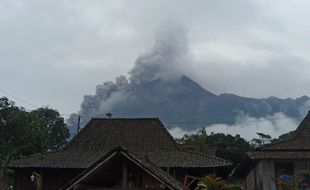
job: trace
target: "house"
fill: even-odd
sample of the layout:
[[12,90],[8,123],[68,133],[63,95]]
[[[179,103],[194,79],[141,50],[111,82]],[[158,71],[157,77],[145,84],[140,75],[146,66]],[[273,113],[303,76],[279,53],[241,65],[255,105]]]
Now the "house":
[[245,189],[250,190],[276,190],[276,186],[274,180],[283,175],[290,176],[296,175],[299,171],[303,170],[310,169],[310,112],[307,115],[297,128],[293,137],[289,139],[282,141],[269,144],[263,146],[254,151],[248,153],[249,159],[241,165],[238,169],[245,177],[244,183]]
[[[231,165],[230,162],[216,157],[181,149],[158,118],[94,118],[75,136],[63,150],[44,156],[34,156],[30,158],[13,161],[9,163],[9,167],[15,170],[15,190],[27,190],[33,189],[34,184],[29,178],[34,172],[40,175],[42,190],[54,190],[62,188],[69,189],[73,186],[77,188],[86,184],[98,187],[114,189],[135,187],[140,189],[160,186],[163,188],[174,189],[172,188],[179,187],[175,181],[182,182],[186,175],[191,175],[198,176],[216,172],[221,175],[226,173]],[[125,172],[120,167],[128,164],[128,167]],[[129,183],[130,179],[134,179],[135,183]],[[105,175],[108,171],[112,176]],[[118,147],[123,147],[123,149],[115,149]],[[167,177],[172,176],[173,180]],[[100,167],[106,165],[110,167]],[[109,155],[115,155],[110,158]]]
[[[112,150],[72,180],[65,186],[60,189],[63,190],[71,190],[94,189],[102,187],[112,186],[115,188],[127,187],[131,189],[134,188],[144,187],[145,188],[152,188],[172,190],[178,190],[182,188],[182,184],[166,172],[160,168],[156,166],[146,159],[139,158],[125,149],[125,148],[120,146]],[[107,180],[99,180],[98,177],[106,179]]]

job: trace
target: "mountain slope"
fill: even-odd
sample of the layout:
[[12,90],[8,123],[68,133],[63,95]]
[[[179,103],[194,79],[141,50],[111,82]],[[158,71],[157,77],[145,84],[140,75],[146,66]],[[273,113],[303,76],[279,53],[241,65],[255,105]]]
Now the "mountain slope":
[[[80,113],[82,117],[82,124],[92,117],[105,117],[105,113],[109,112],[113,113],[113,117],[152,117],[157,116],[169,127],[178,126],[184,129],[190,130],[199,128],[214,123],[233,123],[240,114],[245,114],[251,117],[259,118],[274,114],[274,113],[281,112],[290,117],[298,119],[302,118],[307,110],[310,100],[310,98],[305,96],[295,99],[280,99],[275,97],[271,97],[262,99],[251,98],[247,98],[231,94],[226,94],[216,95],[206,90],[185,75],[178,80],[171,82],[164,81],[159,79],[139,84],[116,83],[114,86],[109,83],[109,93],[104,94],[104,96],[99,93],[93,96],[85,96]],[[72,129],[76,128],[76,115],[72,115],[68,122]]]

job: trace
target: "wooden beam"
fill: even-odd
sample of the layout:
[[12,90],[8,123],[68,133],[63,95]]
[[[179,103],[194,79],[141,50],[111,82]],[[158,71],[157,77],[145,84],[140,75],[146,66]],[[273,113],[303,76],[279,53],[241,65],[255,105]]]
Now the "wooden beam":
[[123,172],[122,181],[122,186],[123,188],[127,188],[128,186],[128,167],[127,162],[125,159],[123,162],[123,170],[122,174]]

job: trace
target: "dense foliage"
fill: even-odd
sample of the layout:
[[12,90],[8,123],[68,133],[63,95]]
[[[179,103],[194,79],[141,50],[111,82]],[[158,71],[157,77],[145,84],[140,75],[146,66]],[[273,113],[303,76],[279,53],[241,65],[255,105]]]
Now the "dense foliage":
[[229,182],[222,179],[223,178],[218,177],[214,174],[210,175],[203,177],[199,183],[197,185],[196,190],[239,190],[241,189],[241,185],[237,183],[229,183]]
[[56,110],[47,107],[43,107],[29,112],[20,107],[16,106],[14,102],[5,97],[0,98],[0,164],[5,166],[11,159],[15,159],[37,153],[43,154],[52,151],[58,150],[65,145],[69,136],[69,131],[65,124],[64,120]]
[[[295,132],[290,132],[286,134],[281,135],[278,139],[273,139],[270,135],[262,133],[257,133],[258,137],[248,141],[238,135],[233,136],[228,134],[219,133],[215,133],[207,134],[205,129],[200,129],[196,134],[186,135],[179,139],[176,139],[179,144],[186,145],[193,145],[196,147],[195,151],[203,152],[209,154],[214,153],[218,156],[232,161],[236,164],[242,161],[247,158],[246,153],[249,151],[268,143],[285,140],[293,137]],[[217,152],[212,152],[214,148]]]
[[197,151],[208,153],[210,149],[215,148],[216,148],[216,155],[234,162],[237,163],[241,162],[242,160],[246,158],[246,152],[252,149],[252,148],[249,142],[242,138],[238,135],[234,136],[220,133],[215,133],[207,134],[205,130],[203,129],[202,129],[195,134],[190,135],[186,135],[182,138],[181,139],[177,139],[178,143],[188,145],[195,145],[199,147]]

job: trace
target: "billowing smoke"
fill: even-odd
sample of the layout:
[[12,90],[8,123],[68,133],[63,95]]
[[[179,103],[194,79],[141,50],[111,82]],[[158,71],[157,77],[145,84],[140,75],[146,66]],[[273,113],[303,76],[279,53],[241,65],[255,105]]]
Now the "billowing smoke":
[[[297,99],[281,99],[274,97],[262,99],[246,98],[230,94],[217,95],[204,89],[191,79],[182,75],[186,74],[184,68],[189,68],[186,66],[192,63],[188,48],[187,30],[181,26],[173,22],[169,22],[161,25],[155,34],[153,46],[147,51],[137,58],[132,69],[129,73],[129,80],[124,76],[119,76],[113,81],[106,82],[96,87],[96,93],[93,95],[85,95],[78,114],[72,114],[67,122],[72,134],[76,133],[78,115],[81,115],[81,127],[85,125],[91,118],[98,117],[105,117],[105,113],[112,112],[115,117],[159,117],[176,137],[180,137],[187,133],[195,133],[199,128],[204,127],[204,122],[213,124],[206,128],[208,132],[212,131],[233,134],[239,134],[244,137],[249,138],[255,137],[257,132],[263,132],[275,137],[283,133],[294,129],[297,124],[293,118],[300,120],[305,114],[310,107],[310,98],[305,96]],[[174,128],[168,123],[181,123],[182,128]],[[235,123],[230,125],[224,124],[215,124],[220,122]],[[274,119],[283,116],[284,119]]]
[[153,48],[149,51],[140,56],[136,61],[134,66],[130,72],[129,71],[131,84],[141,84],[159,79],[168,80],[172,80],[178,78],[183,74],[181,69],[184,64],[188,63],[189,59],[188,54],[188,46],[187,33],[186,29],[179,25],[171,22],[161,25],[155,35],[155,43]]
[[86,95],[81,105],[81,109],[78,114],[72,114],[67,121],[72,133],[75,133],[74,129],[77,125],[77,118],[79,114],[81,117],[81,123],[82,127],[91,117],[103,117],[105,113],[109,112],[117,105],[127,101],[126,100],[133,90],[137,86],[157,80],[165,81],[168,82],[178,80],[182,75],[182,68],[189,60],[188,49],[187,30],[182,26],[173,22],[167,22],[160,25],[154,36],[154,44],[152,48],[138,57],[133,67],[129,73],[129,80],[124,76],[120,76],[115,79],[115,82],[109,81],[97,86],[96,87],[96,95]]
[[[296,129],[299,123],[300,122],[295,119],[287,116],[280,112],[272,115],[260,118],[250,117],[246,114],[242,114],[236,117],[234,124],[214,124],[205,128],[207,134],[213,133],[221,133],[233,135],[233,136],[238,135],[248,140],[250,140],[257,137],[257,132],[262,133],[270,135],[272,138],[276,138],[285,133],[287,133]],[[176,138],[180,138],[187,134],[193,134],[197,133],[197,130],[189,131],[184,130],[178,127],[173,128],[168,131]]]

